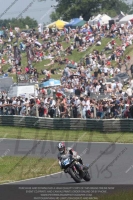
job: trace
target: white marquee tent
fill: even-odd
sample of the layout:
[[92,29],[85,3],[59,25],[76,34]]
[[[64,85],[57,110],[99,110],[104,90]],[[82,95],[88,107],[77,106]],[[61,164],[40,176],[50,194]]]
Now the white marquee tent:
[[100,14],[98,15],[91,20],[90,19],[89,24],[93,25],[94,23],[94,25],[97,24],[98,20],[99,21],[101,25],[104,24],[108,24],[109,22],[110,19],[111,21],[111,17],[107,16],[109,15],[104,14],[102,15]]
[[105,14],[103,15],[102,15],[100,19],[102,24],[108,24],[110,22],[108,21],[112,19],[112,18]]
[[133,19],[133,14],[131,15],[127,15],[122,18],[119,22],[119,24],[123,24],[126,23],[132,19]]
[[92,21],[96,21],[99,20],[102,15],[100,14],[97,15],[97,16],[92,19]]

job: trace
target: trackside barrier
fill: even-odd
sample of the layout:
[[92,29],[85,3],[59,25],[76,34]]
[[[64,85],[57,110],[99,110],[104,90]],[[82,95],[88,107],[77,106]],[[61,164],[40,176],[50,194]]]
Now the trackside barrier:
[[6,126],[34,128],[60,130],[85,130],[92,131],[111,132],[133,132],[133,119],[87,119],[67,118],[43,118],[19,116],[15,116],[7,115],[5,116],[1,115],[0,118],[0,126]]

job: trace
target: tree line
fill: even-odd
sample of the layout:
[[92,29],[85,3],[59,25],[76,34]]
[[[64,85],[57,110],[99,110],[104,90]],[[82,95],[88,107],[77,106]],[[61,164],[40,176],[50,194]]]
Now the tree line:
[[21,29],[25,29],[27,24],[29,27],[30,28],[35,28],[39,25],[38,24],[36,20],[31,18],[27,16],[28,17],[18,19],[14,18],[10,19],[0,19],[0,27],[6,27],[10,28],[11,26],[11,28],[18,27]]
[[109,15],[110,17],[114,17],[118,15],[121,11],[128,14],[132,13],[133,9],[131,8],[133,7],[132,4],[127,3],[127,0],[64,0],[56,0],[58,4],[57,5],[55,8],[55,11],[50,15],[51,19],[51,21],[54,21],[60,18],[64,20],[68,21],[73,18],[77,18],[80,16],[82,16],[84,20],[88,21],[90,18],[91,17],[100,13],[100,14],[105,13]]

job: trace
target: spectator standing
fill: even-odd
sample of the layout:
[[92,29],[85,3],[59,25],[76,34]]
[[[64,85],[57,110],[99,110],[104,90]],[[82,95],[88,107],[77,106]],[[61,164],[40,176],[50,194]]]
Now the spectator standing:
[[133,63],[130,68],[132,77],[133,79]]

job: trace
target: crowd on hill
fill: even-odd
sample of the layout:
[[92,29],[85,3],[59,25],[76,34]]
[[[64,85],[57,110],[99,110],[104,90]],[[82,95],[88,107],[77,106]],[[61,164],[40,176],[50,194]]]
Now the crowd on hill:
[[[38,96],[29,99],[20,97],[9,98],[7,93],[3,91],[1,92],[0,105],[0,114],[9,115],[29,115],[33,116],[38,115],[41,117],[82,118],[86,119],[87,118],[133,118],[133,65],[131,65],[131,59],[129,55],[124,56],[126,50],[132,45],[133,37],[133,26],[128,24],[122,25],[113,25],[109,28],[108,26],[104,25],[100,27],[95,26],[91,26],[87,24],[82,28],[70,29],[72,28],[65,28],[61,30],[47,28],[42,32],[40,31],[40,27],[38,27],[38,31],[32,30],[28,33],[16,31],[15,35],[10,29],[8,33],[9,42],[3,45],[0,56],[0,70],[1,74],[4,73],[4,64],[9,63],[8,73],[25,73],[31,75],[31,82],[37,82],[40,74],[44,75],[43,81],[49,80],[51,78],[51,74],[57,73],[61,75],[61,86],[52,89],[55,95],[51,97],[48,96],[46,88],[40,88],[38,91]],[[78,62],[69,59],[69,55],[75,55],[75,50],[79,56],[81,52],[86,52],[86,56]],[[50,60],[49,64],[44,65],[44,69],[40,71],[35,67],[34,68],[33,63],[41,62],[46,59]],[[28,64],[23,70],[21,61],[24,52],[27,52],[28,58]],[[14,59],[14,47],[19,40],[21,40],[17,53],[17,57]],[[126,82],[117,76],[121,73],[125,73],[127,76]],[[67,44],[66,48],[63,47],[61,40]],[[1,38],[1,44],[4,44],[4,38]],[[58,67],[54,68],[54,63],[58,63]],[[103,45],[106,37],[107,39],[107,44]],[[65,65],[64,69],[60,69],[62,65]],[[17,40],[13,43],[11,43],[12,39]],[[96,47],[101,45],[102,49]],[[90,48],[91,53],[87,53]],[[6,54],[7,59],[4,58]]]

